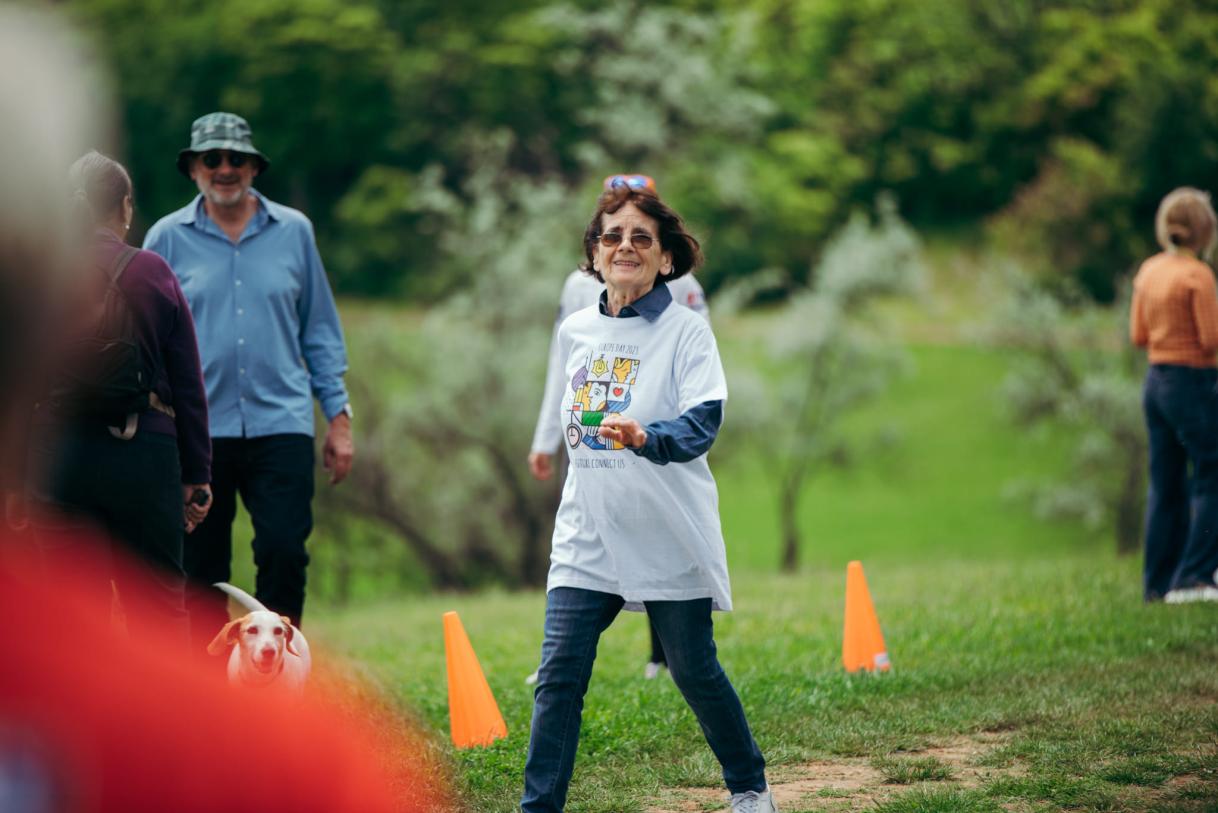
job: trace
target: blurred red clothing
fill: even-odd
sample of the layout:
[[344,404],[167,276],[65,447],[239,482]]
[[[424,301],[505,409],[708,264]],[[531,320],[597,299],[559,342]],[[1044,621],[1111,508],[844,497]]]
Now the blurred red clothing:
[[0,806],[10,811],[238,813],[427,810],[425,782],[410,783],[418,792],[413,801],[403,799],[400,766],[388,771],[385,757],[349,718],[314,695],[300,701],[272,692],[230,688],[217,669],[205,669],[182,653],[172,634],[147,624],[131,624],[126,636],[112,630],[109,602],[101,599],[94,583],[103,569],[87,555],[47,563],[0,530],[0,735]]

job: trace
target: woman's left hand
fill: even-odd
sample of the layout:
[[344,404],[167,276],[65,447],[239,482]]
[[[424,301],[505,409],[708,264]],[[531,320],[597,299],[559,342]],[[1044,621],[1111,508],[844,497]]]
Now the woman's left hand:
[[620,416],[610,415],[603,419],[599,432],[601,437],[614,441],[631,448],[640,448],[644,446],[647,436],[641,424],[636,420]]
[[211,506],[212,492],[209,484],[183,484],[185,530],[190,534],[205,518]]

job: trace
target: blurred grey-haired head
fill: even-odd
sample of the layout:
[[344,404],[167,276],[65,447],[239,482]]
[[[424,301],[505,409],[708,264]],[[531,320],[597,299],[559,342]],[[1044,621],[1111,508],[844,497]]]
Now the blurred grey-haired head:
[[45,368],[52,345],[54,322],[49,310],[79,264],[74,251],[80,246],[72,229],[66,168],[91,145],[109,132],[104,78],[80,40],[53,11],[38,7],[0,5],[0,145],[0,250],[0,381],[6,382],[0,401],[0,481],[11,475],[21,438],[16,417],[29,394],[35,371]]

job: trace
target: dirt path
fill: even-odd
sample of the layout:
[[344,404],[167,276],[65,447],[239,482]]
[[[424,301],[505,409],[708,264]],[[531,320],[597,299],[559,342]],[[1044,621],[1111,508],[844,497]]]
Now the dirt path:
[[[855,811],[866,809],[909,786],[888,781],[884,772],[876,767],[871,759],[861,757],[820,760],[802,764],[777,766],[770,771],[771,788],[780,809],[786,811],[809,810]],[[1019,767],[1000,768],[978,767],[978,760],[1007,741],[1007,735],[999,733],[982,733],[954,738],[939,746],[893,755],[896,760],[933,758],[949,768],[952,779],[946,781],[957,786],[974,787],[995,776],[1019,774]],[[691,788],[674,789],[647,809],[647,813],[701,813],[723,809],[726,804],[726,792],[720,788]]]

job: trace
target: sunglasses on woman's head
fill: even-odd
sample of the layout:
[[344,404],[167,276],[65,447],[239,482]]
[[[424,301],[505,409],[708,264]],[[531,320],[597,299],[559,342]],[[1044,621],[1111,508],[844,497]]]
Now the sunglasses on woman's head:
[[201,160],[205,167],[209,169],[215,169],[219,167],[225,158],[227,158],[229,166],[235,169],[243,167],[251,158],[243,153],[217,150],[213,150],[202,154]]
[[629,175],[620,174],[608,176],[603,183],[605,189],[608,190],[625,186],[633,189],[640,190],[645,189],[655,192],[655,184],[653,179],[648,176],[635,174]]
[[[648,249],[652,246],[655,240],[652,236],[643,232],[634,232],[630,237],[630,242],[634,249],[641,251]],[[599,240],[602,245],[609,248],[621,245],[624,235],[620,232],[608,232],[600,235]]]

